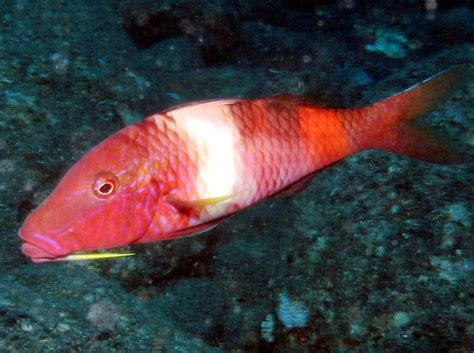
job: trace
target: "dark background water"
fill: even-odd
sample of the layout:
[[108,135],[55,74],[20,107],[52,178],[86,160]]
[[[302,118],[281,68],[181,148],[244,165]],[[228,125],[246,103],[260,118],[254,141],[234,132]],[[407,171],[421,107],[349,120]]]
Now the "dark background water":
[[[290,199],[271,200],[243,212],[211,232],[196,237],[136,247],[137,256],[113,261],[33,265],[20,252],[17,231],[26,215],[50,192],[59,178],[85,151],[118,129],[162,109],[193,100],[228,97],[254,98],[279,93],[298,94],[325,105],[350,106],[380,99],[458,63],[474,60],[474,6],[471,1],[424,0],[382,1],[341,0],[259,1],[34,1],[11,0],[0,4],[0,339],[0,352],[465,352],[473,351],[473,163],[456,166],[433,165],[375,151],[363,152],[319,173],[309,188]],[[466,76],[466,84],[424,120],[457,141],[457,147],[471,158],[474,143],[473,114],[474,82]]]

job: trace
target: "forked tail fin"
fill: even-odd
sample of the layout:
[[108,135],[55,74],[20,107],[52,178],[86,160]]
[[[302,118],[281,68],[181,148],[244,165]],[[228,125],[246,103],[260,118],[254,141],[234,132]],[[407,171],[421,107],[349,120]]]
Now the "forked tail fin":
[[468,71],[469,65],[463,64],[454,67],[440,73],[395,95],[374,104],[360,108],[358,112],[359,119],[357,128],[361,129],[360,142],[362,149],[368,149],[372,148],[389,151],[434,163],[459,163],[463,161],[462,157],[451,148],[451,143],[415,123],[411,120],[431,111],[460,84]]

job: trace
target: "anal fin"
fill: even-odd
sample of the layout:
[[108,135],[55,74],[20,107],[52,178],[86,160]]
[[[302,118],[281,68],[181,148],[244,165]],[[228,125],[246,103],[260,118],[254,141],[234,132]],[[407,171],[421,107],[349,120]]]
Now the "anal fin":
[[223,220],[222,218],[215,220],[202,224],[184,229],[167,234],[162,238],[165,239],[170,239],[180,237],[186,237],[195,235],[203,233],[211,230],[218,226]]
[[290,197],[304,189],[309,185],[311,181],[315,174],[316,173],[313,173],[309,175],[304,177],[296,182],[290,185],[281,191],[273,195],[273,197],[278,198],[285,198]]

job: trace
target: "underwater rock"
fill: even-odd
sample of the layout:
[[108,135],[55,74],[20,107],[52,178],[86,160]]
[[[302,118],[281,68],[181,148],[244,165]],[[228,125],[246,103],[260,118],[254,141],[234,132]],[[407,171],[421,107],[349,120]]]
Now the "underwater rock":
[[408,41],[405,35],[401,33],[383,28],[378,28],[375,33],[375,42],[372,44],[368,44],[364,47],[369,51],[374,52],[378,52],[382,53],[388,57],[395,59],[399,59],[403,58],[406,54],[406,48]]
[[187,40],[180,38],[171,38],[173,39],[164,40],[158,43],[153,49],[155,53],[155,64],[158,69],[165,70],[190,70],[205,66],[200,56],[199,50]]
[[308,323],[310,316],[309,310],[303,303],[290,298],[287,293],[282,293],[279,297],[279,303],[277,311],[278,317],[285,327],[289,329],[305,327]]
[[434,22],[434,29],[433,29],[435,36],[444,42],[450,45],[453,45],[457,43],[474,42],[474,10],[464,7],[460,8],[454,9],[446,13],[440,13]]
[[273,314],[268,314],[262,322],[261,326],[261,330],[262,338],[266,341],[270,343],[274,341],[275,339],[274,335],[275,327],[275,318]]
[[226,291],[217,283],[205,278],[196,278],[194,279],[186,279],[174,281],[168,286],[160,291],[155,300],[151,300],[150,305],[155,306],[160,309],[164,316],[175,322],[179,322],[180,327],[185,331],[203,337],[206,341],[218,343],[224,322],[226,306],[226,301],[222,300],[223,296],[228,298]]
[[242,49],[243,55],[251,61],[255,60],[254,64],[264,65],[270,67],[284,69],[289,71],[299,69],[308,69],[324,71],[337,71],[337,69],[344,66],[344,61],[352,50],[346,43],[337,36],[318,31],[317,25],[312,30],[304,31],[300,31],[282,26],[277,26],[256,21],[243,23],[241,32],[246,44],[246,48]]
[[226,61],[230,53],[236,50],[241,42],[238,19],[227,7],[217,3],[196,2],[181,2],[173,4],[140,6],[133,6],[124,12],[124,27],[138,48],[145,49],[165,39],[173,37],[184,37],[191,41],[199,50],[204,61],[207,65],[211,65]]
[[337,0],[285,0],[284,2],[291,7],[308,11],[314,11],[314,9],[318,6],[323,6],[334,5],[339,1]]
[[219,352],[220,350],[207,345],[198,338],[182,333],[175,324],[154,308],[149,308],[136,297],[125,292],[120,286],[78,266],[50,266],[24,266],[20,269],[2,273],[0,277],[0,327],[1,331],[0,348],[1,352],[30,351],[34,347],[35,351],[49,351],[57,349],[86,352],[134,351],[147,352],[154,347],[155,351],[178,352]]

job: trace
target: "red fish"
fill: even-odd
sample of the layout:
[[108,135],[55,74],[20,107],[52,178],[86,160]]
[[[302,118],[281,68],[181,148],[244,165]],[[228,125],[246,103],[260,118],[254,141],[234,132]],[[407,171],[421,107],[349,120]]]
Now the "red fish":
[[141,122],[123,129],[111,136],[91,150],[70,169],[49,197],[27,217],[19,232],[23,240],[22,251],[35,262],[121,256],[126,254],[78,255],[77,252],[145,243],[199,233],[211,229],[227,217],[270,196],[293,193],[305,187],[317,171],[351,155],[366,149],[385,150],[433,162],[454,162],[458,157],[449,151],[444,144],[411,124],[410,120],[434,109],[439,100],[461,80],[466,67],[457,66],[380,102],[358,108],[327,108],[314,105],[292,96],[278,96],[255,100],[229,99],[194,103],[153,115]]

